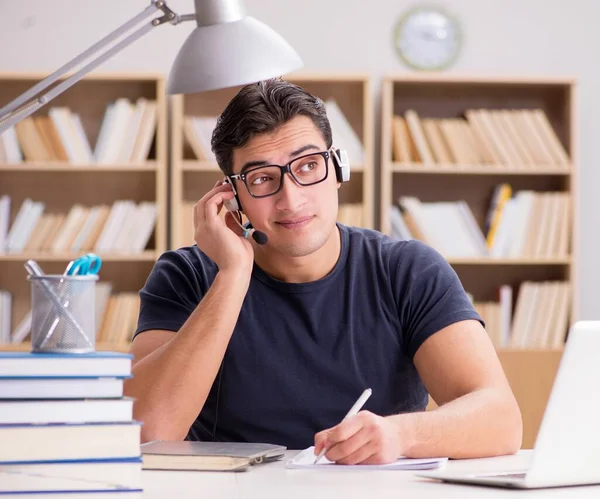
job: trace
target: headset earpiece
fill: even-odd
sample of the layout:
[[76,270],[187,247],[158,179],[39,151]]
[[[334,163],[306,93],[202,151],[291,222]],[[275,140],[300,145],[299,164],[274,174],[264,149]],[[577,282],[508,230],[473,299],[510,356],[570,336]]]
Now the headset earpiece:
[[333,165],[334,165],[335,172],[338,182],[346,182],[350,180],[350,164],[348,156],[346,150],[336,149],[332,149],[331,152]]
[[224,201],[224,204],[227,210],[233,212],[242,211],[241,206],[235,186],[234,182],[228,177],[224,177],[223,183],[227,183],[231,185],[234,194],[234,198]]

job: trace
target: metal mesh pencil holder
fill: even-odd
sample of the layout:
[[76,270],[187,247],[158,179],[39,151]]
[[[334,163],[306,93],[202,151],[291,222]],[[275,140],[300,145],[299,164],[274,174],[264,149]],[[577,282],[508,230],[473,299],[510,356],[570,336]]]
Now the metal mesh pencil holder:
[[33,352],[76,353],[87,353],[95,350],[95,285],[99,275],[58,275],[28,276],[31,286],[32,316],[31,339]]

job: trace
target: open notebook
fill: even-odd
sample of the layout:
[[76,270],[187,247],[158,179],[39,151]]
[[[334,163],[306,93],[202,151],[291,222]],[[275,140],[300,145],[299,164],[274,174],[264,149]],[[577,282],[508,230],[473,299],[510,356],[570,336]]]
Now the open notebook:
[[294,469],[305,468],[332,469],[354,469],[358,468],[363,469],[400,470],[418,470],[438,468],[446,463],[448,458],[444,457],[440,458],[424,458],[420,459],[410,458],[401,458],[392,463],[376,465],[361,464],[357,465],[338,465],[330,461],[325,456],[316,464],[314,464],[315,458],[314,447],[309,447],[287,461],[286,468],[290,468]]

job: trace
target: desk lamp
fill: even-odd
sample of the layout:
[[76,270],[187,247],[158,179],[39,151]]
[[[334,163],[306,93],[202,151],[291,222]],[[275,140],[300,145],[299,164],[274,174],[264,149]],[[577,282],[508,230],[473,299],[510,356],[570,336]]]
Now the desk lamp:
[[[196,21],[197,26],[188,37],[174,60],[167,82],[167,94],[184,94],[237,86],[285,74],[301,67],[302,61],[296,52],[280,35],[264,24],[251,17],[246,16],[240,0],[195,0],[195,14],[179,15],[170,10],[164,0],[151,0],[150,6],[53,73],[32,87],[0,110],[0,133],[27,117],[82,79],[85,75],[156,27],[165,24],[178,25],[187,21]],[[88,63],[82,68],[66,77],[51,89],[46,90],[75,68],[131,30],[141,22],[159,11],[163,14],[146,23]]]

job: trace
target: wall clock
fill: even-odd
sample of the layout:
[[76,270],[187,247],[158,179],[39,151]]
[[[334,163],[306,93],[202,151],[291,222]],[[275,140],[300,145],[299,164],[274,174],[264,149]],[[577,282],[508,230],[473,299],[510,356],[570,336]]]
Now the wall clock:
[[394,43],[397,54],[404,63],[413,69],[426,70],[440,70],[448,68],[456,59],[462,47],[462,36],[459,24],[456,19],[441,8],[424,6],[411,9],[401,17],[395,27],[394,34]]

